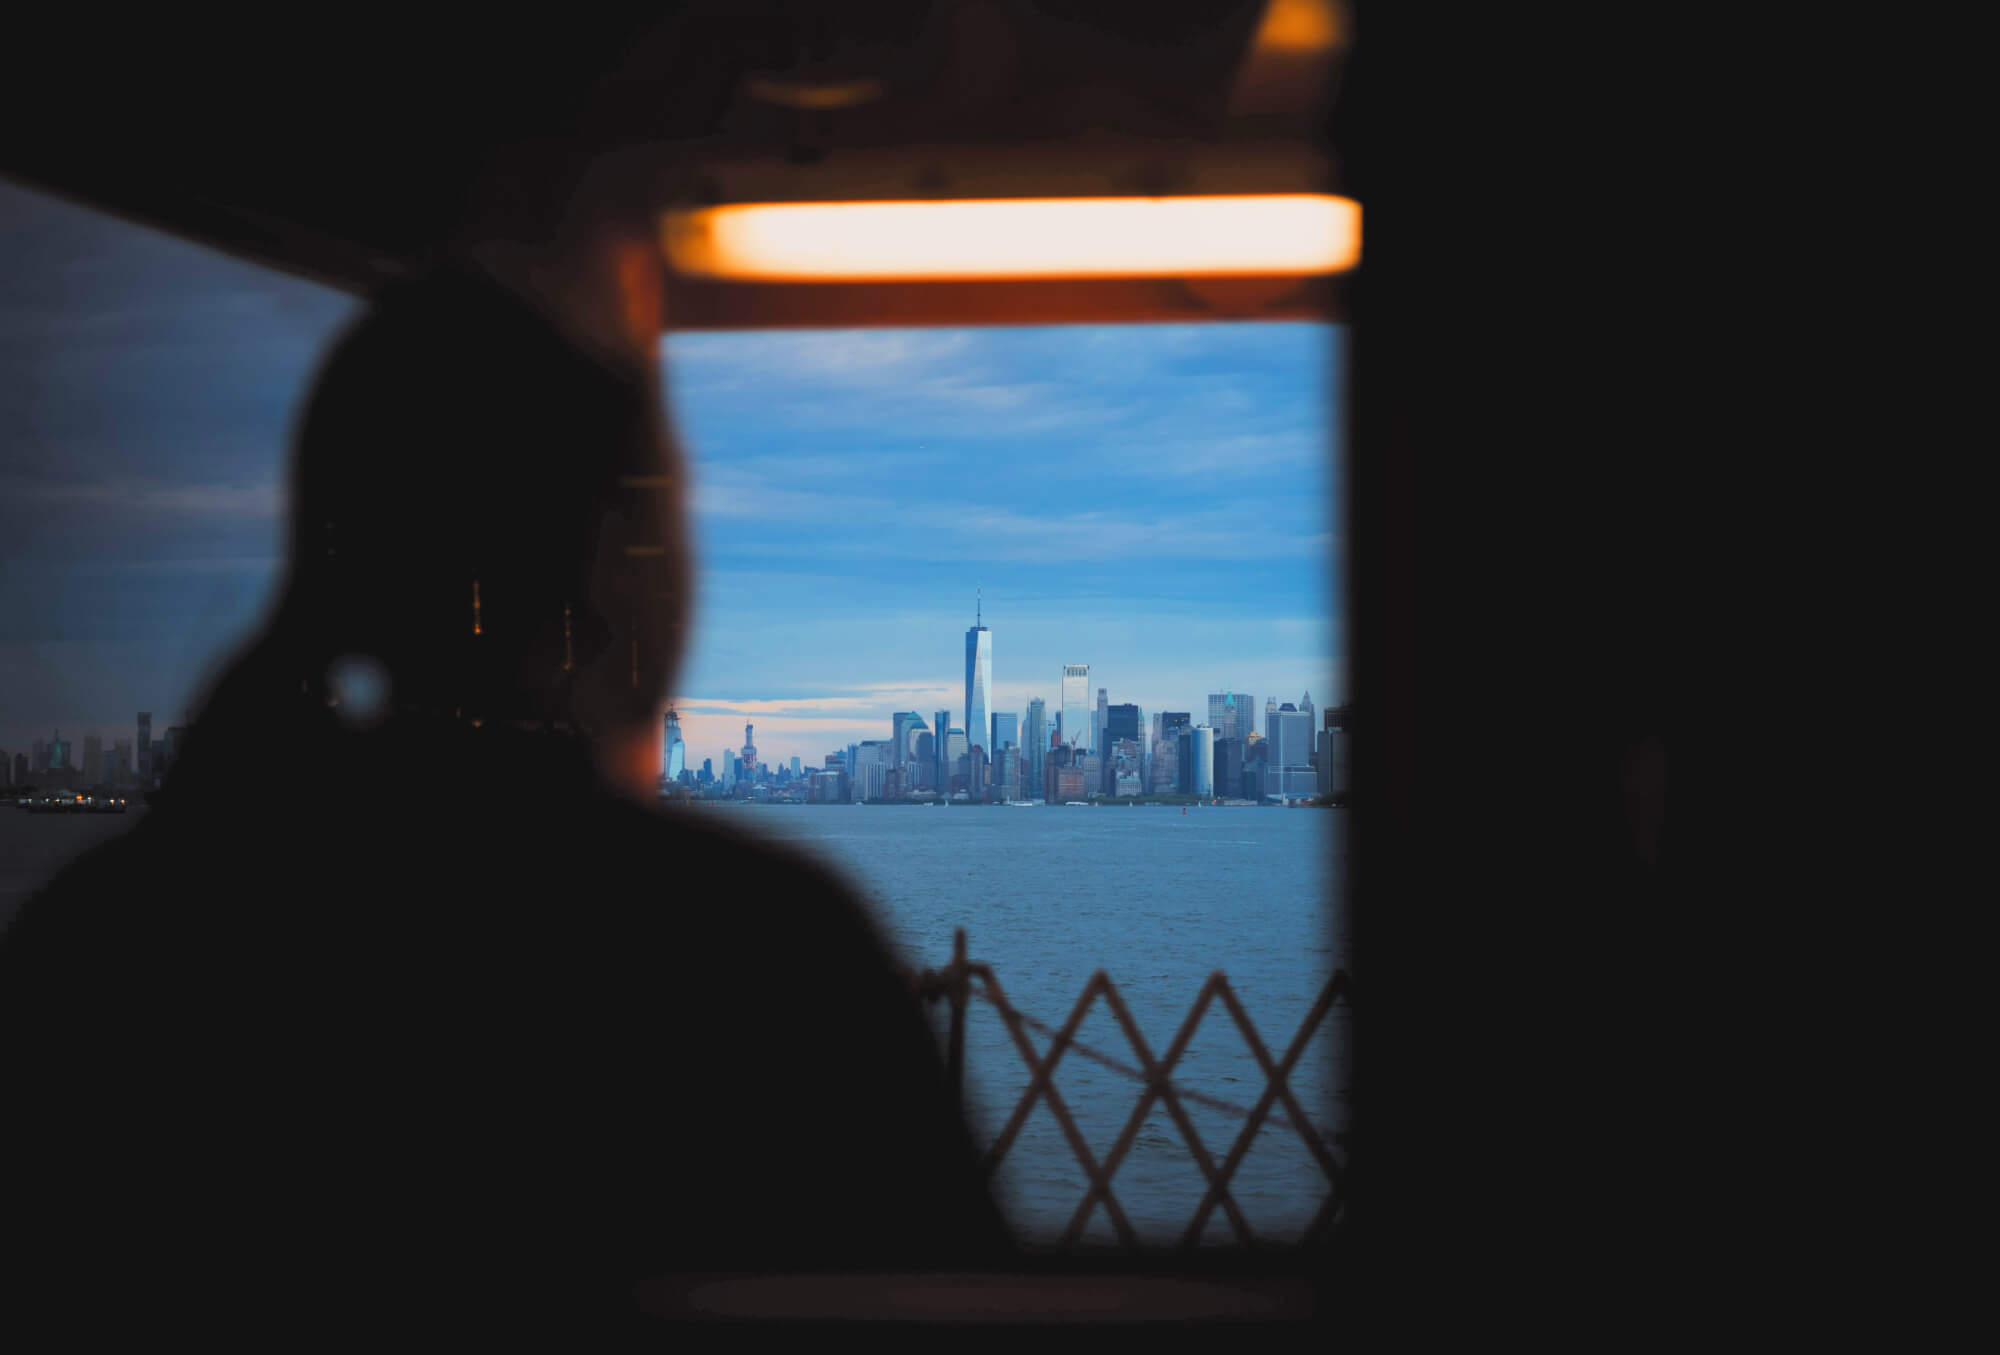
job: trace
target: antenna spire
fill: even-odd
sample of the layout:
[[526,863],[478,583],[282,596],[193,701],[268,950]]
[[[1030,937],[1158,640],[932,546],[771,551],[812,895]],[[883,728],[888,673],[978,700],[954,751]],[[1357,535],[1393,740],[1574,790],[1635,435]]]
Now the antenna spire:
[[976,587],[976,611],[975,628],[983,624],[983,589]]

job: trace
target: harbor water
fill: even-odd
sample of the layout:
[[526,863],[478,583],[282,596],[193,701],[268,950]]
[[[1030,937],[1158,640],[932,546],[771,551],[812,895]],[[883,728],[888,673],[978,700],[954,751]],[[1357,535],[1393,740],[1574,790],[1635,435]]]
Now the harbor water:
[[[704,805],[678,811],[711,815],[808,851],[856,882],[906,965],[936,969],[950,962],[954,928],[966,929],[970,958],[987,963],[1015,1009],[1056,1029],[1065,1022],[1093,973],[1102,968],[1117,987],[1155,1059],[1165,1054],[1210,973],[1224,972],[1273,1060],[1280,1060],[1335,967],[1347,967],[1345,922],[1338,907],[1345,855],[1344,811],[1236,807],[976,807],[752,805]],[[1142,1244],[1179,1241],[1204,1193],[1205,1180],[1166,1109],[1156,1101],[1111,1186]],[[1023,1242],[1050,1242],[1061,1235],[1087,1188],[1087,1179],[1051,1110],[1043,1103],[1028,1117],[995,1177],[1000,1198]],[[1302,1235],[1327,1195],[1327,1179],[1294,1128],[1266,1122],[1235,1174],[1230,1190],[1257,1237],[1282,1242]],[[138,823],[144,809],[125,815],[47,816],[0,810],[0,921],[75,854]],[[993,1006],[975,999],[967,1016],[965,1089],[968,1118],[982,1146],[1000,1132],[1029,1084],[1030,1071]],[[1233,1019],[1212,1002],[1174,1073],[1175,1085],[1242,1107],[1254,1106],[1266,1082]],[[1138,1081],[1070,1050],[1052,1078],[1093,1157],[1104,1160],[1144,1090]],[[1347,1130],[1349,1010],[1337,1003],[1307,1045],[1288,1085],[1324,1140]],[[1225,1159],[1245,1122],[1240,1114],[1189,1101],[1186,1114],[1213,1162]],[[1141,1062],[1101,998],[1082,1021],[1075,1040],[1131,1067]],[[1218,1209],[1203,1232],[1203,1242],[1228,1242],[1234,1231]],[[1083,1234],[1087,1241],[1116,1240],[1101,1207]],[[801,1107],[802,1117],[841,1112],[839,1107]],[[946,1008],[931,1009],[942,1040]],[[1048,1036],[1028,1032],[1039,1055]]]
[[[1211,972],[1224,972],[1274,1063],[1280,1060],[1334,969],[1347,967],[1345,921],[1338,906],[1346,846],[1344,811],[1213,806],[1074,807],[763,805],[721,803],[696,808],[805,849],[843,872],[863,890],[904,962],[915,968],[941,968],[951,960],[954,928],[967,930],[969,958],[990,965],[1012,1007],[1056,1029],[1064,1024],[1094,971],[1107,972],[1155,1058],[1163,1057]],[[1156,1101],[1111,1185],[1142,1245],[1178,1242],[1206,1190],[1203,1176],[1166,1108]],[[1060,1237],[1089,1182],[1051,1110],[1038,1104],[996,1173],[996,1186],[1020,1237],[1037,1243]],[[1259,1239],[1292,1241],[1304,1233],[1328,1193],[1327,1179],[1294,1128],[1265,1123],[1235,1174],[1230,1191]],[[982,1146],[1002,1130],[1032,1075],[993,1005],[975,1000],[967,1017],[965,1089],[969,1119]],[[1254,1106],[1266,1080],[1227,1010],[1213,1002],[1173,1074],[1176,1085],[1245,1107]],[[1094,1159],[1102,1162],[1144,1092],[1140,1082],[1071,1051],[1062,1057],[1052,1078]],[[1313,1035],[1287,1085],[1326,1141],[1346,1132],[1350,1009],[1338,1002]],[[1140,1063],[1106,1002],[1091,1007],[1074,1039],[1131,1067]],[[1187,1115],[1213,1163],[1222,1164],[1245,1122],[1238,1115],[1189,1101]],[[1204,1243],[1229,1242],[1234,1230],[1217,1209],[1201,1234]],[[1088,1242],[1116,1240],[1101,1207],[1082,1234]],[[1029,1032],[1039,1055],[1047,1052],[1048,1036]],[[942,1034],[945,1003],[933,1013]]]

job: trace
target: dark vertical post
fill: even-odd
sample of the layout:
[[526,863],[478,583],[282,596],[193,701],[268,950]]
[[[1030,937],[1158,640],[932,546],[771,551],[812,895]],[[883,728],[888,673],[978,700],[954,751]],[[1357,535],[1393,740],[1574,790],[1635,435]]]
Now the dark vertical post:
[[964,1056],[964,1034],[968,993],[967,955],[966,934],[964,928],[955,928],[950,991],[951,1010],[948,1041],[948,1077],[954,1103],[963,1111],[962,1089]]

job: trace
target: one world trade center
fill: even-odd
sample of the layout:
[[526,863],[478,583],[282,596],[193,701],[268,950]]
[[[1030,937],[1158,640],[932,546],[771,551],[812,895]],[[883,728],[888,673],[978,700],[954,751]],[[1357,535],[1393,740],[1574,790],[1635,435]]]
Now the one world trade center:
[[[966,721],[964,726],[968,749],[975,745],[984,747],[989,739],[989,720],[992,685],[992,656],[991,633],[981,622],[983,615],[983,601],[977,601],[975,625],[966,632],[965,684],[965,703]],[[996,750],[986,748],[989,759]]]

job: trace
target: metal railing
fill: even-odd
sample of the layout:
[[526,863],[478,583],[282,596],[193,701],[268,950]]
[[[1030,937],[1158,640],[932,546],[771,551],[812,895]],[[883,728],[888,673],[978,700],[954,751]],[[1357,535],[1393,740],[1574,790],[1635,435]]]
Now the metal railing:
[[[1038,1102],[1045,1100],[1090,1183],[1057,1245],[1074,1249],[1094,1210],[1102,1204],[1123,1247],[1137,1249],[1140,1242],[1110,1186],[1157,1100],[1166,1108],[1208,1186],[1179,1242],[1184,1249],[1196,1246],[1213,1211],[1220,1207],[1244,1247],[1260,1246],[1228,1186],[1264,1124],[1295,1130],[1328,1180],[1328,1195],[1299,1241],[1307,1244],[1325,1236],[1341,1206],[1343,1168],[1334,1155],[1340,1136],[1322,1134],[1309,1120],[1288,1086],[1288,1079],[1317,1027],[1337,1001],[1349,997],[1350,983],[1345,971],[1335,970],[1279,1060],[1275,1062],[1222,971],[1211,973],[1163,1057],[1155,1059],[1117,988],[1103,969],[1093,973],[1061,1028],[1052,1027],[1012,1007],[989,966],[968,961],[964,929],[955,930],[953,961],[941,970],[926,970],[914,978],[924,1001],[946,1000],[950,1007],[946,1061],[953,1090],[962,1100],[965,1022],[971,997],[978,997],[996,1007],[1031,1074],[1031,1083],[982,1160],[990,1178]],[[1266,1086],[1254,1105],[1247,1107],[1174,1083],[1171,1076],[1212,1002],[1219,998],[1264,1074]],[[1057,1064],[1070,1051],[1143,1083],[1144,1089],[1116,1142],[1101,1164],[1095,1159],[1052,1080]],[[1137,1067],[1079,1043],[1073,1037],[1095,1001],[1102,996],[1139,1060]],[[1187,1102],[1234,1114],[1245,1121],[1222,1163],[1215,1163],[1185,1111]],[[1050,1036],[1047,1055],[1037,1055],[1027,1029]]]

